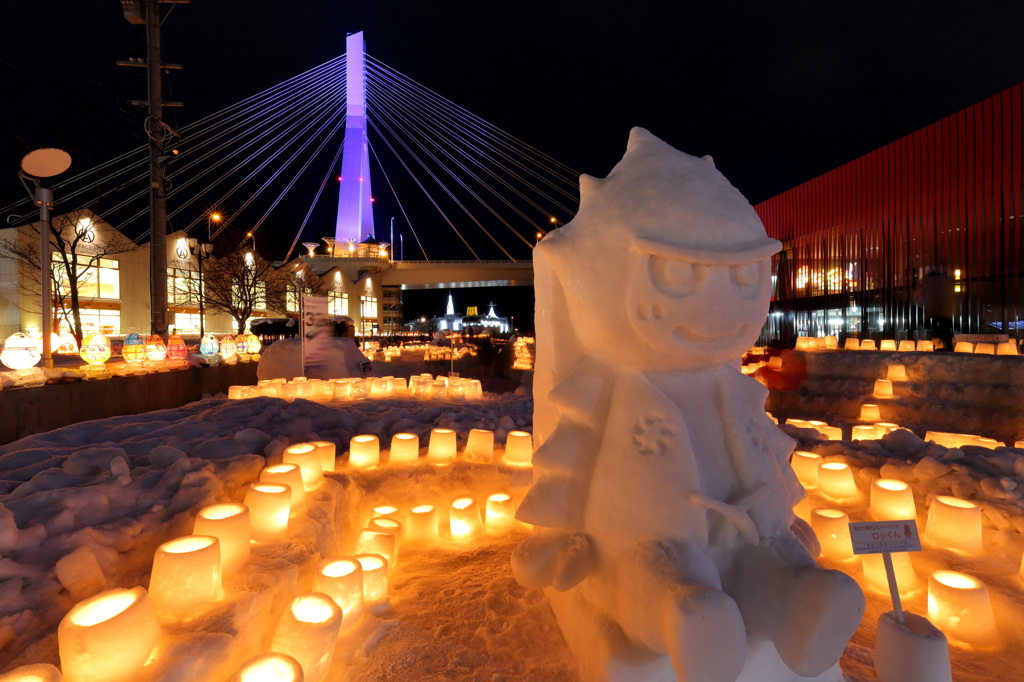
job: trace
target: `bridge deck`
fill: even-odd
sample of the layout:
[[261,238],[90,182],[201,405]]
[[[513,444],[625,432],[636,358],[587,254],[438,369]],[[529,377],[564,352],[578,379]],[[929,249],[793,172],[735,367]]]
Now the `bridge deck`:
[[390,268],[381,272],[381,281],[383,286],[399,286],[403,289],[461,288],[470,287],[499,286],[533,286],[533,274],[532,261],[393,261]]

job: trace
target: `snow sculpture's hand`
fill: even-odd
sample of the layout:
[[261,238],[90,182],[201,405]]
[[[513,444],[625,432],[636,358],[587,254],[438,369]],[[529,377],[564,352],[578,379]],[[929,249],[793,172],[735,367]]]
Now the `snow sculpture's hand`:
[[555,529],[545,529],[525,540],[517,546],[512,555],[512,568],[515,579],[524,587],[538,589],[550,586],[561,593],[577,585],[591,573],[594,561],[594,554],[589,537],[583,533],[571,533]]
[[790,527],[791,532],[800,542],[803,547],[809,552],[812,557],[819,557],[821,550],[821,545],[810,525],[805,521],[799,517],[795,517]]

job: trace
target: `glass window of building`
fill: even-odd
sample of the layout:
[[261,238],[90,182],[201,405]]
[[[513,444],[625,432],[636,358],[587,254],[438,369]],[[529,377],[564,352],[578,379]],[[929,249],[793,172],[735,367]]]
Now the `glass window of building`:
[[294,285],[288,285],[286,289],[285,303],[286,311],[296,313],[299,311],[299,297],[297,289]]
[[368,297],[364,296],[360,298],[360,315],[364,318],[376,318],[378,315],[378,299],[375,297]]
[[203,282],[197,271],[184,269],[168,269],[168,299],[171,304],[182,305],[198,305],[200,295]]
[[333,316],[342,315],[348,315],[348,293],[332,291],[328,295],[328,314]]
[[194,333],[198,334],[200,330],[200,315],[197,313],[190,313],[176,312],[174,315],[174,322],[175,332],[180,333]]
[[[80,309],[80,317],[83,334],[87,335],[98,332],[108,335],[116,335],[121,333],[120,326],[120,310],[113,310]],[[68,320],[73,321],[73,316],[70,310],[66,310],[61,314],[60,327],[61,333],[72,331]]]
[[[87,256],[77,256],[77,281],[78,295],[83,298],[118,299],[120,295],[119,286],[119,262],[111,259],[93,259]],[[71,289],[70,283],[61,252],[54,252],[52,256],[54,277],[57,284],[58,293],[65,296],[70,295]]]

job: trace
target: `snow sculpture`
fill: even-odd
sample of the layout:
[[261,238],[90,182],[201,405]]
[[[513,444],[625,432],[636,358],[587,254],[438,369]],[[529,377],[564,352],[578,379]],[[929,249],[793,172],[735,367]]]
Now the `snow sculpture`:
[[804,494],[787,460],[795,445],[764,413],[765,388],[739,371],[736,360],[755,340],[768,310],[771,256],[779,250],[748,203],[710,162],[679,152],[641,128],[633,128],[624,158],[604,180],[581,176],[581,209],[571,223],[546,237],[534,251],[537,304],[537,346],[534,483],[518,510],[517,519],[541,527],[513,552],[512,569],[521,585],[546,589],[561,628],[587,680],[676,680],[680,682],[840,680],[838,661],[864,610],[864,595],[849,576],[818,567],[805,545],[816,547],[812,532],[791,510]]

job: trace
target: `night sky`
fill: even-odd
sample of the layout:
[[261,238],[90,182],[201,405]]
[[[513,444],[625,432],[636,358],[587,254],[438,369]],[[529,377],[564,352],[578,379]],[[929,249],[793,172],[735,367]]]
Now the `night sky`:
[[[640,124],[687,153],[713,155],[718,167],[754,204],[1024,80],[1019,33],[1024,21],[1024,4],[1017,2],[699,2],[426,2],[305,0],[198,1],[176,7],[164,25],[165,61],[182,63],[186,69],[170,74],[165,99],[185,101],[185,108],[168,110],[171,125],[187,124],[343,53],[346,33],[365,30],[369,54],[580,172],[603,177],[623,154],[629,127]],[[142,143],[141,111],[121,112],[117,99],[145,99],[144,71],[115,66],[114,60],[143,55],[144,31],[124,20],[117,1],[65,2],[41,10],[35,3],[8,3],[0,11],[0,85],[5,96],[0,122],[0,202],[22,198],[15,174],[21,155],[38,146],[61,146],[74,156],[72,171],[81,171]],[[272,258],[283,258],[324,174],[319,170],[302,179],[260,231],[260,247]],[[432,257],[467,258],[450,244],[450,234],[404,179],[393,178]],[[495,300],[526,326],[531,306],[529,289],[462,291],[467,307]],[[336,192],[325,193],[302,240],[331,235]],[[379,177],[374,176],[378,235],[386,240],[390,216],[400,216]],[[444,292],[407,295],[407,315],[442,311]],[[415,259],[403,221],[396,217],[396,230],[406,237],[406,256]],[[263,212],[234,214],[240,228]],[[179,229],[193,217],[186,212],[168,229]],[[202,211],[217,199],[212,194],[193,210]],[[123,226],[129,235],[146,228],[140,224]]]

